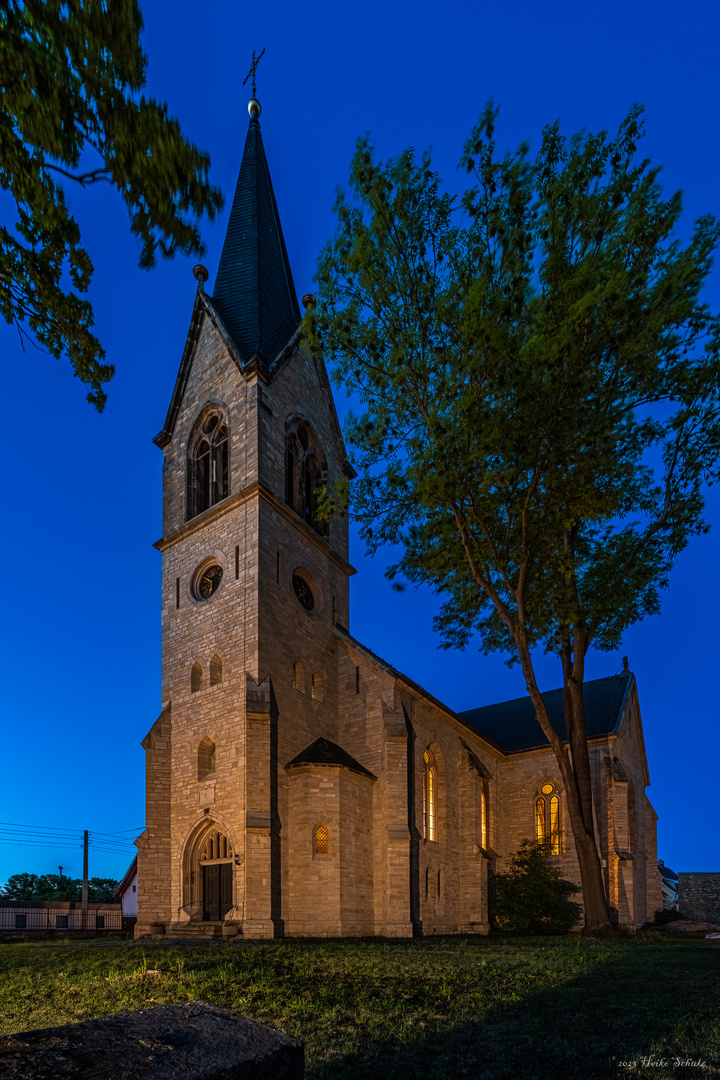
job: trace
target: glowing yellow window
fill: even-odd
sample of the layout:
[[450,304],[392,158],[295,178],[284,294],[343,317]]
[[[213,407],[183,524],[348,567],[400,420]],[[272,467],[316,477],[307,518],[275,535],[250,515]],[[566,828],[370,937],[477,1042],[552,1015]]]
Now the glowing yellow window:
[[435,841],[437,837],[436,820],[437,792],[437,771],[434,757],[430,751],[426,751],[424,755],[423,794],[423,833],[426,840]]
[[328,854],[328,835],[327,828],[323,826],[319,826],[315,832],[315,854],[323,855]]
[[480,823],[481,843],[481,847],[486,850],[487,846],[487,797],[484,785],[481,789],[480,804],[480,813],[481,819]]
[[546,832],[546,808],[545,799],[541,797],[537,799],[535,808],[536,830],[536,838],[538,843],[544,839]]
[[540,793],[535,802],[535,813],[536,835],[537,842],[550,839],[550,852],[555,855],[560,854],[560,797],[556,786],[550,782],[541,786]]
[[550,824],[551,850],[553,854],[559,854],[559,798],[557,794],[553,794],[550,799]]

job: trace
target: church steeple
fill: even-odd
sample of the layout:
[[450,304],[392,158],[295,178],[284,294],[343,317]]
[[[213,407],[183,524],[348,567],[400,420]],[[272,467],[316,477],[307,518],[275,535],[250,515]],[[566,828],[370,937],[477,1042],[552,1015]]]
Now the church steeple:
[[250,123],[213,294],[213,302],[245,363],[257,356],[268,367],[294,334],[301,318],[261,134],[259,121],[260,105],[254,98],[249,102]]

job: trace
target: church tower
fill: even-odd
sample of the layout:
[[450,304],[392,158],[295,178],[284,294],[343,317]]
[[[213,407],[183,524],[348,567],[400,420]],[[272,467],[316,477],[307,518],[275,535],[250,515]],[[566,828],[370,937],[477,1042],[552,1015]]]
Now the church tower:
[[322,521],[317,511],[320,487],[337,483],[349,469],[324,365],[300,347],[301,318],[261,134],[259,102],[249,103],[250,121],[213,295],[206,290],[207,270],[196,266],[197,290],[187,339],[164,427],[154,441],[163,451],[163,536],[155,545],[162,554],[162,712],[145,739],[147,779],[147,826],[138,842],[140,882],[137,933],[241,933],[246,937],[269,937],[284,933],[289,916],[290,816],[287,763],[309,746],[333,747],[338,739],[338,633],[334,625],[348,626],[348,526],[344,516]]

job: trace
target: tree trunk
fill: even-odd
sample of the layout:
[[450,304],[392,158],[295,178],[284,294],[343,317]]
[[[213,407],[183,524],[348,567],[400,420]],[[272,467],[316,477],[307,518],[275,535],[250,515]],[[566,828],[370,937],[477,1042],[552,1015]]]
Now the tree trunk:
[[583,664],[579,665],[579,670],[566,669],[565,657],[562,658],[565,675],[564,710],[570,745],[570,754],[550,721],[536,681],[529,649],[522,636],[517,645],[527,688],[534,705],[538,721],[555,754],[563,781],[568,815],[575,842],[582,888],[586,933],[607,934],[612,930],[599,855],[595,838],[592,808],[592,789],[582,690]]

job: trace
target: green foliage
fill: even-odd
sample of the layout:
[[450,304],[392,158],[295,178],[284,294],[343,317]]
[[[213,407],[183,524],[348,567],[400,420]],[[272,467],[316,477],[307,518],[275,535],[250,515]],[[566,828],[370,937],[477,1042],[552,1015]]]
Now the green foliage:
[[145,83],[147,61],[139,42],[143,20],[136,0],[5,0],[0,7],[0,148],[0,188],[9,192],[18,213],[13,226],[0,225],[0,310],[7,322],[16,324],[23,340],[28,330],[53,356],[68,355],[77,376],[89,387],[88,400],[101,411],[107,398],[101,386],[112,377],[113,368],[103,363],[104,350],[92,332],[93,318],[90,303],[80,295],[86,293],[94,270],[77,225],[67,208],[62,183],[76,182],[83,186],[104,180],[117,188],[128,209],[131,230],[140,243],[140,266],[152,268],[159,252],[165,258],[204,251],[197,222],[204,213],[212,219],[222,204],[222,194],[208,183],[209,158],[183,137],[178,122],[167,115],[167,106],[138,95]]
[[[0,889],[0,896],[6,899],[23,901],[50,900],[81,902],[82,897],[82,879],[63,876],[56,874],[39,875],[31,873],[21,873],[10,876],[5,886]],[[115,903],[120,901],[113,891],[119,882],[109,878],[89,878],[89,902]]]
[[564,138],[556,124],[546,127],[539,153],[531,160],[527,146],[498,159],[494,139],[495,110],[489,106],[469,139],[461,162],[473,184],[458,201],[443,191],[426,153],[419,160],[411,150],[384,164],[375,162],[368,139],[358,141],[348,191],[337,196],[337,233],[321,254],[317,268],[318,304],[306,314],[307,339],[330,359],[335,379],[361,398],[367,411],[353,418],[346,433],[361,476],[354,486],[354,506],[368,550],[404,542],[404,555],[389,573],[428,584],[446,598],[436,623],[446,647],[462,647],[478,631],[484,651],[505,650],[513,657],[536,646],[583,656],[590,645],[614,650],[628,626],[659,609],[659,594],[678,555],[693,535],[704,531],[702,484],[718,479],[720,322],[699,299],[720,235],[713,217],[699,219],[687,246],[671,237],[681,211],[680,195],[663,198],[655,169],[635,155],[643,131],[639,108],[633,108],[613,139],[604,132]]
[[[368,139],[358,141],[348,189],[336,198],[337,229],[317,265],[318,302],[304,316],[308,345],[326,352],[334,378],[362,400],[364,410],[345,430],[360,475],[353,488],[353,508],[370,554],[385,544],[400,545],[402,556],[388,574],[431,586],[444,599],[436,622],[443,646],[463,648],[476,633],[486,654],[499,649],[520,665],[540,724],[557,758],[580,866],[587,928],[608,930],[609,918],[595,841],[582,685],[587,649],[615,650],[628,626],[659,610],[660,593],[678,556],[694,535],[705,531],[703,485],[717,480],[720,468],[720,320],[699,298],[720,238],[720,226],[710,215],[699,220],[685,246],[672,236],[682,210],[679,194],[665,199],[649,162],[636,158],[643,131],[640,108],[633,107],[613,138],[605,132],[564,137],[556,124],[547,127],[534,159],[526,146],[499,158],[494,138],[497,110],[488,105],[466,145],[461,163],[472,183],[459,200],[444,192],[427,153],[418,158],[411,149],[385,164],[375,162]],[[568,748],[550,722],[535,675],[532,651],[540,646],[557,655],[562,667]]]
[[520,849],[509,857],[509,870],[494,876],[494,900],[490,916],[500,929],[524,934],[566,934],[581,918],[581,906],[569,898],[580,890],[577,885],[562,878],[552,862],[549,838],[538,844],[527,839],[522,842]]

